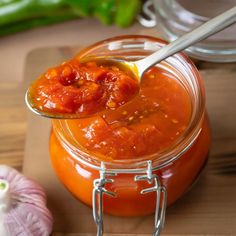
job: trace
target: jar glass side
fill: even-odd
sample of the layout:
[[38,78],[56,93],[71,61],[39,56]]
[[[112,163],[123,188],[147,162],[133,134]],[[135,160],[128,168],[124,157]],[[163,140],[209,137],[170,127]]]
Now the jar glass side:
[[[146,215],[154,212],[156,196],[155,193],[149,193],[141,196],[140,191],[151,186],[148,182],[135,182],[134,178],[137,173],[146,173],[146,160],[153,160],[154,167],[153,172],[160,177],[161,184],[165,186],[167,190],[167,204],[170,205],[186,192],[199,175],[207,160],[211,140],[209,124],[205,110],[205,102],[204,91],[200,76],[197,70],[191,62],[185,55],[180,53],[168,59],[160,65],[184,78],[182,82],[189,92],[192,102],[192,117],[189,126],[176,143],[167,150],[151,156],[146,156],[132,162],[110,163],[105,163],[105,167],[111,171],[117,173],[117,176],[112,177],[115,181],[106,185],[107,190],[116,193],[116,198],[104,194],[104,211],[110,214],[122,216],[131,216]],[[62,182],[74,196],[88,205],[92,205],[93,180],[100,178],[99,172],[102,161],[91,155],[73,139],[73,134],[68,133],[65,121],[53,121],[53,128],[50,140],[50,154],[55,171]],[[155,38],[143,36],[123,36],[101,42],[87,49],[79,54],[78,57],[89,55],[92,53],[103,55],[108,52],[120,57],[124,57],[130,60],[136,60],[152,52],[165,44],[164,42]]]
[[[110,170],[121,172],[125,169],[131,171],[131,169],[135,169],[139,172],[146,172],[146,160],[153,160],[155,168],[157,169],[179,157],[194,141],[198,135],[201,129],[201,124],[204,117],[205,101],[205,97],[204,90],[200,76],[197,70],[190,60],[183,53],[179,53],[158,64],[157,66],[173,74],[186,89],[191,99],[192,112],[191,119],[188,126],[182,135],[177,139],[173,145],[169,148],[153,154],[135,158],[122,160],[113,160],[112,163],[106,163]],[[101,56],[112,55],[118,58],[132,61],[140,59],[150,54],[167,43],[154,37],[140,36],[134,36],[122,36],[103,41],[88,48],[76,56],[80,58],[88,56]],[[78,142],[71,133],[66,122],[62,120],[53,120],[53,126],[57,129],[57,134],[67,148],[73,151],[75,158],[78,154],[83,160],[80,157],[79,160],[87,163],[96,169],[100,168],[102,157],[96,156],[93,155]]]
[[[196,180],[207,162],[210,142],[210,131],[207,117],[205,116],[201,132],[193,144],[181,157],[165,166],[153,172],[155,174],[160,178],[162,185],[167,189],[167,206],[169,206],[181,197],[192,185]],[[155,205],[156,197],[155,193],[151,193],[144,195],[140,194],[141,190],[148,188],[152,186],[147,182],[135,182],[134,179],[137,174],[131,173],[128,174],[120,173],[113,177],[114,182],[106,185],[106,189],[116,194],[115,198],[104,194],[103,208],[105,213],[106,213],[118,216],[138,216],[152,214],[155,210]],[[99,171],[91,167],[80,162],[71,155],[70,151],[66,150],[57,138],[53,132],[52,133],[50,139],[50,154],[53,166],[58,177],[68,190],[78,199],[91,207],[92,203],[93,182],[100,177]]]

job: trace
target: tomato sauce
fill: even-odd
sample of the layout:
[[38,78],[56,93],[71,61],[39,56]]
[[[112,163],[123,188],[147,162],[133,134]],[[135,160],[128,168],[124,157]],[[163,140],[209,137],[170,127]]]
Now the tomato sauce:
[[[176,58],[172,58],[171,63],[167,61],[163,62],[163,67],[153,67],[145,73],[138,87],[138,91],[136,95],[136,80],[116,80],[118,84],[112,80],[107,84],[103,81],[94,83],[100,85],[107,96],[100,104],[99,93],[87,93],[93,96],[85,96],[87,112],[94,115],[74,120],[54,120],[50,137],[49,147],[52,163],[56,173],[60,180],[75,197],[91,207],[93,202],[94,180],[101,178],[99,168],[103,160],[106,170],[117,172],[116,176],[105,176],[114,180],[114,182],[104,184],[107,190],[115,193],[116,197],[103,194],[103,206],[104,212],[114,215],[123,216],[136,216],[149,214],[155,212],[156,192],[141,194],[142,189],[153,187],[153,183],[145,181],[134,181],[136,175],[144,174],[147,160],[151,160],[156,169],[152,173],[160,178],[160,183],[167,191],[166,205],[172,204],[186,192],[198,177],[207,161],[211,138],[210,129],[204,105],[204,91],[200,76],[197,70],[188,58],[180,53]],[[148,43],[163,46],[164,42],[155,38],[143,36],[122,36],[117,38],[109,39],[94,45],[79,54],[76,60],[91,55],[98,55],[102,52],[106,56],[119,55],[129,59],[146,56],[157,50],[155,46],[151,51]],[[66,108],[66,112],[78,112],[70,102],[66,103],[62,102],[60,97],[56,96],[59,100],[55,111],[59,112]],[[104,69],[96,65],[91,65],[90,70],[85,73],[93,74],[93,78],[105,78],[99,74]],[[78,89],[74,84],[66,85],[71,82],[71,76],[65,76],[59,86],[65,89]],[[56,76],[69,73],[62,73],[64,67],[67,63],[57,68],[51,69],[46,73]],[[121,48],[111,51],[109,43],[118,42]],[[108,90],[110,82],[118,90]],[[104,68],[116,73],[116,68]],[[109,104],[109,101],[114,101],[117,105]],[[143,171],[137,170],[144,164]],[[128,76],[119,70],[123,77]],[[133,170],[128,173],[122,169]],[[98,109],[100,113],[92,113]],[[84,79],[85,83],[92,81]],[[123,91],[123,82],[126,82]]]
[[[175,144],[186,129],[191,120],[192,108],[190,96],[185,88],[172,73],[159,68],[153,68],[146,72],[140,86],[140,92],[132,100],[115,110],[108,110],[102,114],[86,118],[74,120],[65,120],[63,123],[67,129],[62,135],[69,136],[79,144],[78,150],[86,151],[90,158],[95,158],[110,163],[121,160],[126,161],[142,159],[145,155],[152,154],[156,154],[167,149],[171,150],[171,145]],[[202,125],[202,130],[194,143],[180,158],[153,173],[161,178],[161,182],[167,190],[167,206],[176,201],[191,185],[196,179],[204,166],[206,162],[209,149],[210,135],[208,120],[205,115]],[[81,163],[68,152],[56,134],[61,130],[60,122],[53,121],[53,128],[50,139],[50,153],[53,165],[59,178],[73,195],[85,203],[91,206],[92,202],[93,183],[94,179],[100,178],[99,172],[87,165]],[[145,181],[134,182],[135,174],[119,174],[113,177],[115,183],[110,183],[106,184],[106,189],[115,193],[117,197],[112,197],[104,194],[104,211],[109,214],[121,216],[131,216],[146,215],[154,212],[156,196],[154,192],[145,195],[140,194],[141,190],[153,186]],[[80,155],[78,151],[78,159]]]
[[158,152],[167,148],[176,141],[188,125],[191,115],[191,102],[187,91],[173,75],[162,69],[156,67],[151,69],[144,74],[140,87],[139,94],[129,102],[118,108],[114,111],[108,111],[99,116],[94,116],[89,118],[85,118],[77,120],[70,120],[66,121],[71,133],[73,133],[75,138],[91,153],[98,155],[104,160],[117,159],[127,159],[134,158]]
[[33,107],[40,111],[53,113],[80,114],[80,116],[85,116],[107,109],[114,109],[124,104],[137,94],[139,90],[139,84],[137,79],[131,76],[128,71],[121,70],[115,65],[107,66],[97,65],[97,62],[89,62],[81,64],[79,60],[73,59],[57,67],[50,69],[37,80],[32,86],[30,92],[30,100],[32,101]]

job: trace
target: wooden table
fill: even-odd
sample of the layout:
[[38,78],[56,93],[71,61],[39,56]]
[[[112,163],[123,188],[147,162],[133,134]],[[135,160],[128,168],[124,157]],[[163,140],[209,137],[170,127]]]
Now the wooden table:
[[[222,204],[214,206],[216,210],[212,213],[212,219],[204,225],[200,225],[208,235],[236,235],[236,198],[231,197],[236,195],[236,108],[235,104],[236,98],[236,65],[232,63],[225,64],[221,64],[201,62],[196,62],[205,83],[207,95],[207,106],[211,122],[213,134],[213,142],[208,167],[211,177],[215,179],[215,189],[218,184],[222,186],[217,196],[210,196],[213,198],[222,198]],[[2,82],[0,85],[0,110],[1,114],[0,119],[0,163],[7,164],[21,171],[24,152],[25,136],[27,128],[26,111],[24,103],[24,94],[20,82]],[[215,224],[223,226],[221,232],[214,232]],[[206,202],[200,206],[204,208],[204,204],[207,204],[212,199],[206,199]],[[57,232],[52,235],[70,235]],[[195,234],[194,229],[191,235],[203,235],[199,233]],[[223,215],[216,214],[218,212]]]
[[23,100],[23,92],[20,86],[19,82],[1,82],[0,85],[0,114],[1,112],[0,121],[0,163],[3,164],[9,165],[19,170],[22,170],[22,165],[24,153],[24,149],[26,130],[27,126],[26,115],[26,111]]

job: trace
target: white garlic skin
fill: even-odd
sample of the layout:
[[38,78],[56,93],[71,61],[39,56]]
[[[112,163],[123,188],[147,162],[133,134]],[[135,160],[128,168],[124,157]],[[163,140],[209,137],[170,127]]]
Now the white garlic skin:
[[0,183],[4,183],[2,189],[0,185],[0,236],[49,236],[52,231],[53,220],[50,212],[46,206],[46,196],[41,186],[26,177],[14,169],[5,165],[0,165]]
[[0,235],[3,236],[12,236],[10,235],[9,234],[6,230],[6,228],[4,224],[3,215],[0,214]]

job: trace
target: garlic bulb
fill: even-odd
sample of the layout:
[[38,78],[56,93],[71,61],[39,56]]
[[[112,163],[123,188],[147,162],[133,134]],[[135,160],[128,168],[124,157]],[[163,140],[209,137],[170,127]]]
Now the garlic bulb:
[[46,196],[42,188],[38,184],[31,180],[27,178],[14,169],[5,165],[0,165],[0,236],[47,236],[51,234],[52,228],[52,215],[46,207]]

